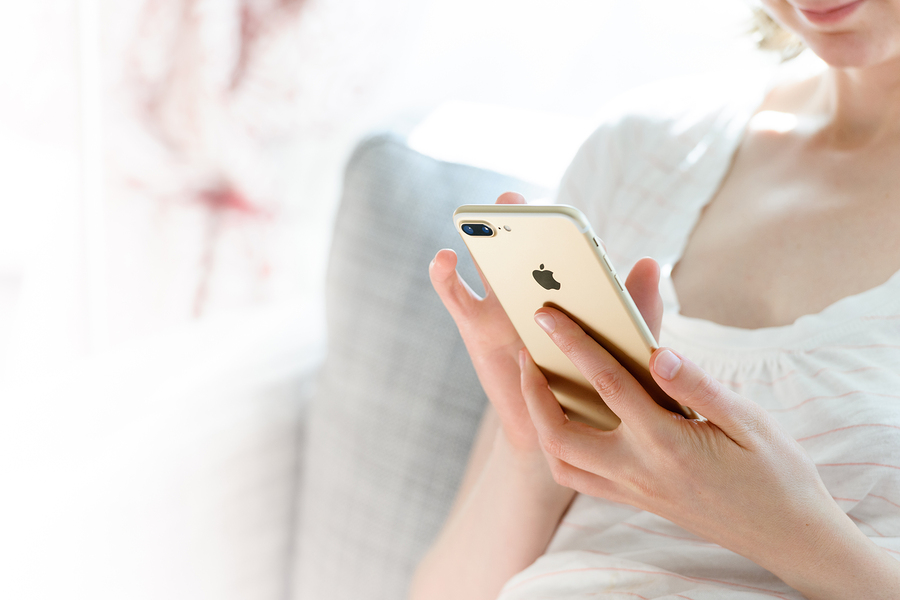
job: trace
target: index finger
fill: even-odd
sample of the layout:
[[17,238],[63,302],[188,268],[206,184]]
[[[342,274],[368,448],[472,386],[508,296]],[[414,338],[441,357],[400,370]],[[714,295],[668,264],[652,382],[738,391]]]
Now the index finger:
[[658,405],[628,371],[607,351],[567,316],[559,310],[546,307],[535,312],[535,320],[598,393],[611,410],[624,422],[630,425],[635,425],[647,422],[648,418],[663,418],[671,413]]

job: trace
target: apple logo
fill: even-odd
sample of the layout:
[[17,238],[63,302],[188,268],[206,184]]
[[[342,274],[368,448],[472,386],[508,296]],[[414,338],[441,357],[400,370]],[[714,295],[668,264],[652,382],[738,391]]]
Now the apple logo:
[[561,287],[561,284],[553,278],[553,271],[544,270],[544,264],[540,264],[540,270],[533,270],[533,278],[544,288],[548,290],[554,289],[558,291]]

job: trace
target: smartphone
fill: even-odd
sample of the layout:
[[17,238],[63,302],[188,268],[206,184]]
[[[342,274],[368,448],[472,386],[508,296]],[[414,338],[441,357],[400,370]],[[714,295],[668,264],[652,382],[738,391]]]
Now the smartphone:
[[696,418],[697,414],[670,398],[654,381],[649,370],[649,359],[658,345],[623,283],[615,271],[600,241],[581,212],[573,207],[562,205],[462,205],[454,213],[454,222],[473,259],[492,289],[568,417],[603,430],[614,430],[621,421],[605,404],[591,385],[534,320],[533,315],[540,307],[553,307],[565,313],[624,366],[660,406],[689,418]]

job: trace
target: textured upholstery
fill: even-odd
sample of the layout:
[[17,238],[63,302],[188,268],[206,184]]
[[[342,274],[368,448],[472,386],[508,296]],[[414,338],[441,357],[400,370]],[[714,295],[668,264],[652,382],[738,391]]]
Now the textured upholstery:
[[485,400],[455,326],[430,286],[426,268],[437,249],[453,247],[461,257],[461,273],[480,290],[470,259],[451,223],[453,208],[464,203],[490,203],[502,192],[515,189],[533,198],[547,191],[486,170],[441,162],[410,150],[400,138],[382,134],[362,142],[348,163],[330,259],[327,288],[327,321],[328,353],[307,415],[293,587],[294,600],[403,599],[413,569],[439,530],[459,483]]

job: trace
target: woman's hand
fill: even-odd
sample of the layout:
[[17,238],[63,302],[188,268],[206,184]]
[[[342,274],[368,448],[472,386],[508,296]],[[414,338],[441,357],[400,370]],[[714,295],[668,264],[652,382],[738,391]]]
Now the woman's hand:
[[[429,267],[432,284],[458,327],[481,383],[491,403],[499,416],[504,434],[514,449],[523,453],[540,455],[540,444],[520,388],[519,353],[524,345],[486,280],[481,276],[486,295],[482,299],[472,290],[455,270],[457,258],[452,250],[445,249],[438,252]],[[654,260],[644,259],[636,265],[627,279],[626,285],[654,335],[658,336],[662,313],[662,303],[658,293],[659,270]],[[510,192],[500,196],[496,204],[525,204],[524,196]]]
[[521,353],[522,391],[555,480],[580,492],[632,505],[661,516],[706,539],[744,555],[812,597],[836,597],[823,592],[821,586],[843,567],[841,554],[857,547],[862,554],[875,548],[833,501],[806,452],[759,406],[725,388],[688,359],[667,348],[659,348],[651,358],[651,372],[661,388],[679,403],[692,408],[709,420],[689,420],[659,407],[616,360],[560,311],[545,307],[535,313],[535,320],[572,361],[622,422],[614,431],[601,431],[567,419],[548,386],[546,380],[525,350]]
[[[457,326],[483,388],[500,419],[504,434],[514,449],[525,454],[540,453],[540,448],[535,429],[530,419],[519,385],[520,373],[518,361],[519,351],[525,347],[486,280],[481,276],[485,291],[484,298],[479,297],[467,284],[456,270],[457,256],[452,250],[445,249],[438,252],[430,265],[429,272],[432,284]],[[496,204],[525,204],[524,196],[511,192],[500,195]]]

